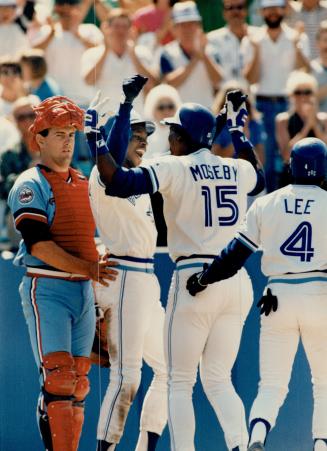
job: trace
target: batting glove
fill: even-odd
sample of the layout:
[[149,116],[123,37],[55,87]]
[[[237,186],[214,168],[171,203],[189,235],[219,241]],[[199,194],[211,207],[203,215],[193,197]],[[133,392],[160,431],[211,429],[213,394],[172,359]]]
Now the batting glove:
[[101,92],[99,91],[91,102],[85,114],[84,131],[86,135],[89,147],[91,154],[94,159],[98,156],[108,153],[108,149],[106,145],[105,140],[102,133],[103,127],[107,122],[109,118],[113,116],[113,112],[109,111],[108,105],[110,100],[106,98],[101,101],[100,102]]
[[278,300],[277,296],[273,295],[270,288],[268,288],[267,291],[266,295],[263,295],[262,297],[257,304],[257,307],[261,308],[260,309],[260,315],[265,314],[265,317],[269,315],[271,311],[276,312],[278,307]]
[[226,97],[227,109],[227,126],[230,132],[237,131],[243,132],[245,124],[248,114],[246,107],[245,101],[247,96],[243,94],[241,90],[235,90],[227,93]]
[[148,78],[138,74],[126,79],[124,79],[122,87],[125,97],[125,102],[130,103],[132,103],[135,98],[136,98],[146,83],[148,79]]
[[194,274],[187,280],[186,289],[189,291],[190,295],[194,296],[198,293],[205,290],[206,289],[208,285],[206,284],[201,283],[201,280],[203,276],[209,265],[206,262],[203,266],[203,270],[200,272]]

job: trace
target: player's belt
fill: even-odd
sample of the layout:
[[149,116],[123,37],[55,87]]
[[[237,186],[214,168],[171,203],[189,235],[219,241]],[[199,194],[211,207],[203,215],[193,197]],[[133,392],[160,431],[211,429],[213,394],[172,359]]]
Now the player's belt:
[[180,270],[190,268],[200,268],[202,269],[204,263],[211,263],[212,261],[216,256],[217,255],[205,254],[192,254],[192,255],[185,257],[187,256],[181,256],[176,259],[176,270]]
[[27,266],[26,269],[27,269],[26,276],[33,277],[43,277],[60,279],[72,281],[85,281],[90,279],[87,276],[83,275],[60,271],[60,270],[44,268],[40,267],[33,267]]
[[297,273],[285,274],[278,276],[271,276],[268,280],[268,284],[280,283],[289,284],[307,283],[312,282],[327,282],[327,270],[318,270],[302,273]]
[[119,264],[114,269],[118,269],[137,272],[150,273],[154,273],[154,258],[143,258],[128,256],[119,256],[114,254],[110,254],[110,259],[118,262]]

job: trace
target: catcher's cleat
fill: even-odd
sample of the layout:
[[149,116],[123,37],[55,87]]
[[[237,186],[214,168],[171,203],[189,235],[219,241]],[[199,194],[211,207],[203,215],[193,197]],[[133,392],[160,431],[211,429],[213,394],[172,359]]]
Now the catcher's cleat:
[[247,451],[265,451],[265,449],[263,443],[259,441],[256,441],[258,442],[254,442],[251,446],[249,446]]

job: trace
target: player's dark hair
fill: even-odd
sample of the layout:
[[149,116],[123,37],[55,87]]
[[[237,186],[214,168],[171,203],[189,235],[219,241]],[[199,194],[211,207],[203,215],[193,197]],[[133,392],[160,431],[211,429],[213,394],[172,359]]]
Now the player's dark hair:
[[314,185],[321,186],[325,185],[325,178],[323,177],[300,177],[296,178],[292,178],[292,182],[293,184],[302,185]]
[[181,125],[175,124],[170,124],[170,129],[177,135],[177,139],[180,139],[185,145],[188,151],[188,153],[192,153],[204,147],[201,143],[195,143],[185,129],[180,126]]

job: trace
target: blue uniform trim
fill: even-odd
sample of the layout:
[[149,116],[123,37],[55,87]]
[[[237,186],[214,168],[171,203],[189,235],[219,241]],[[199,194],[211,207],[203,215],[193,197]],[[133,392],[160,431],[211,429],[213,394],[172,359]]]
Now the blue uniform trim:
[[274,278],[271,279],[269,278],[268,284],[273,283],[278,283],[293,284],[302,283],[317,282],[315,281],[322,282],[327,282],[327,277],[307,277],[309,278],[304,278],[288,279],[278,278],[274,279]]
[[246,236],[243,234],[239,232],[237,237],[235,238],[237,239],[249,248],[250,250],[255,251],[258,249],[258,246]]
[[129,256],[121,256],[113,254],[110,254],[110,257],[113,258],[117,258],[121,260],[144,263],[150,263],[154,264],[154,259],[152,258],[141,258]]
[[169,398],[170,392],[170,385],[169,381],[171,380],[172,360],[172,349],[171,340],[173,321],[177,303],[179,287],[179,275],[180,274],[176,273],[176,281],[175,288],[173,305],[171,315],[169,320],[168,333],[168,419],[172,451],[176,451],[176,447],[174,433],[174,426],[171,418]]
[[105,427],[105,435],[102,439],[106,440],[113,412],[119,395],[121,391],[123,381],[122,364],[123,353],[122,352],[122,330],[123,326],[122,315],[123,303],[125,287],[126,277],[126,272],[124,272],[122,276],[120,291],[119,301],[118,320],[119,327],[118,350],[118,364],[119,382],[117,390],[115,395],[114,395],[112,403],[110,409]]
[[176,267],[177,272],[178,271],[183,269],[192,268],[203,268],[203,262],[198,262],[200,263],[192,263],[180,265]]
[[149,170],[148,171],[153,185],[153,193],[157,191],[158,191],[159,187],[159,183],[155,170],[151,166],[145,169]]
[[130,266],[122,265],[118,265],[114,268],[126,271],[141,272],[145,273],[149,273],[153,274],[154,273],[154,269],[152,268],[142,268]]

